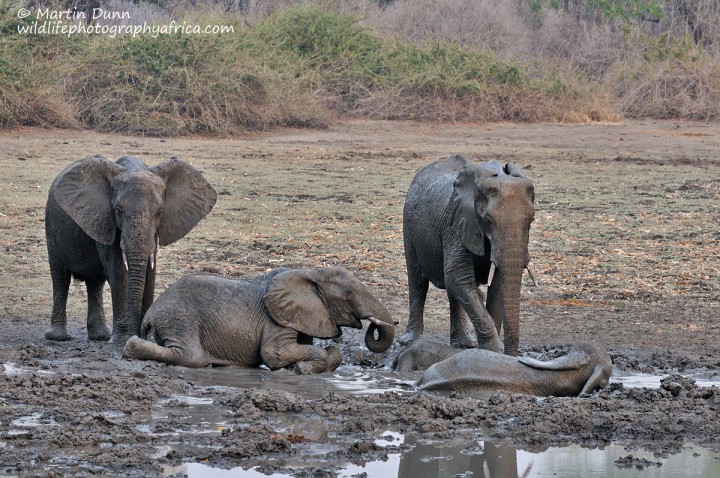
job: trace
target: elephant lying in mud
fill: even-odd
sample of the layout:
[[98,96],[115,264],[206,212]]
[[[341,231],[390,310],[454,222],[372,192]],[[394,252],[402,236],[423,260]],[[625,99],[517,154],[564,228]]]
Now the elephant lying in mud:
[[417,382],[418,390],[432,390],[457,391],[473,396],[485,396],[494,391],[501,391],[540,396],[576,396],[582,393],[590,393],[607,385],[612,371],[612,363],[608,352],[595,343],[572,346],[566,354],[549,361],[544,361],[523,357],[514,357],[479,349],[461,350],[447,358],[429,367]]
[[[342,361],[339,349],[333,345],[323,348],[312,344],[314,338],[334,338],[341,334],[341,327],[362,328],[361,319],[370,321],[365,337],[367,348],[378,353],[387,350],[392,344],[394,337],[394,324],[387,309],[347,270],[337,267],[308,269],[277,269],[263,275],[244,280],[208,275],[190,275],[178,281],[161,294],[148,311],[142,323],[142,337],[132,336],[124,348],[123,357],[130,359],[154,360],[174,365],[193,367],[232,365],[255,367],[264,364],[271,369],[290,368],[298,374],[322,373],[335,370]],[[156,344],[144,339],[152,328]]]
[[110,284],[113,313],[112,341],[123,345],[128,337],[139,333],[142,316],[153,301],[158,247],[170,244],[184,237],[215,206],[217,195],[213,188],[194,167],[176,157],[150,168],[138,159],[127,155],[114,162],[100,156],[90,156],[72,163],[56,177],[50,188],[46,207],[45,222],[48,256],[53,288],[53,304],[50,325],[45,335],[47,340],[68,341],[66,306],[72,276],[86,283],[88,300],[87,323],[88,339],[100,341],[108,340],[111,336],[106,324],[103,308],[103,289],[106,279]]

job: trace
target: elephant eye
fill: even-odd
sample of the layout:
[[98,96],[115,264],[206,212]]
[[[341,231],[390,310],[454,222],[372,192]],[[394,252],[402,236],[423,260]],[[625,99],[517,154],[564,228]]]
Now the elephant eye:
[[354,297],[354,293],[351,289],[347,289],[345,292],[345,296],[347,299],[351,299]]

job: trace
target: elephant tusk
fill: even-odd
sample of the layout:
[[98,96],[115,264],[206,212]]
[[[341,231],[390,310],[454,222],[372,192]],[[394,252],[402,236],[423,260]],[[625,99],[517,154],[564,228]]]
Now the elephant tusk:
[[490,286],[492,282],[495,273],[496,267],[496,266],[494,262],[492,262],[490,268],[487,281],[487,285]]
[[536,279],[534,271],[531,265],[529,263],[526,268],[535,287],[539,287],[539,281]]
[[124,250],[122,252],[123,263],[126,271],[127,272],[129,268],[128,266],[128,262],[126,254]]
[[159,247],[159,236],[156,236],[156,242],[154,251],[152,255],[151,256],[151,269],[153,269],[154,270],[156,265],[157,255]]

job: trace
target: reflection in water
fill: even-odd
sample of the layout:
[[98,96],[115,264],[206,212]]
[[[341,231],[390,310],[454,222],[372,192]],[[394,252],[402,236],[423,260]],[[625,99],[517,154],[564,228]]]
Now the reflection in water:
[[506,478],[526,477],[532,468],[532,463],[524,470],[522,475],[518,475],[517,449],[504,443],[498,443],[489,441],[481,442],[469,447],[465,444],[445,447],[437,443],[423,444],[409,434],[405,443],[415,446],[410,452],[403,454],[397,474],[397,478],[440,477]]
[[[634,450],[629,452],[621,445],[613,444],[600,449],[589,449],[574,445],[566,447],[553,447],[539,453],[520,450],[501,442],[483,441],[452,442],[421,442],[411,435],[406,435],[403,442],[414,447],[407,452],[389,454],[386,460],[368,462],[361,466],[348,463],[330,463],[320,457],[305,456],[299,461],[283,465],[297,471],[309,468],[332,468],[339,478],[349,478],[364,474],[369,478],[519,478],[536,477],[573,478],[580,476],[591,476],[597,478],[625,478],[638,477],[671,478],[679,477],[690,478],[720,477],[720,452],[712,452],[688,443],[679,453],[659,458],[648,452]],[[281,474],[260,474],[255,463],[228,470],[219,470],[202,463],[189,463],[178,467],[166,467],[164,476],[185,476],[189,478],[224,477],[259,477],[284,478],[291,475]],[[650,464],[642,470],[633,465],[624,466],[617,461],[630,455],[659,465]]]

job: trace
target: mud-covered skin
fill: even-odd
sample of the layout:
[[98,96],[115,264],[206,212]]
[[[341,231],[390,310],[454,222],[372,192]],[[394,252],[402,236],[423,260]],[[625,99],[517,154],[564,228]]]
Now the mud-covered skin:
[[[346,269],[339,267],[304,269],[277,269],[262,275],[246,279],[235,279],[207,274],[186,276],[169,287],[153,304],[143,320],[141,337],[132,336],[123,349],[123,356],[129,359],[152,360],[169,364],[196,367],[237,365],[247,367],[265,365],[272,370],[291,368],[298,374],[332,372],[342,363],[342,357],[338,348],[332,345],[324,347],[312,344],[314,338],[328,339],[340,335],[344,327],[362,329],[361,319],[369,321],[364,343],[374,352],[384,352],[392,345],[394,337],[394,323],[388,311],[372,294],[367,287]],[[154,342],[148,340],[149,331],[153,331]]]
[[596,343],[571,345],[567,352],[554,359],[545,361],[527,357],[513,357],[498,353],[480,349],[468,349],[437,362],[424,371],[417,383],[419,390],[456,391],[472,397],[485,397],[494,392],[499,391],[539,396],[576,396],[582,394],[588,394],[607,385],[612,371],[611,357],[605,349]]
[[[51,184],[45,210],[45,226],[48,257],[53,290],[53,303],[50,325],[44,336],[49,340],[64,341],[71,338],[67,331],[67,306],[68,292],[72,278],[86,282],[88,307],[87,314],[88,339],[100,341],[109,339],[123,346],[129,336],[139,333],[142,316],[152,303],[154,296],[158,247],[171,244],[186,235],[214,206],[217,196],[213,188],[193,166],[176,158],[149,168],[139,158],[124,156],[113,162],[97,154],[75,161],[66,167]],[[112,291],[113,321],[112,335],[105,323],[103,307],[103,289],[106,279]]]

